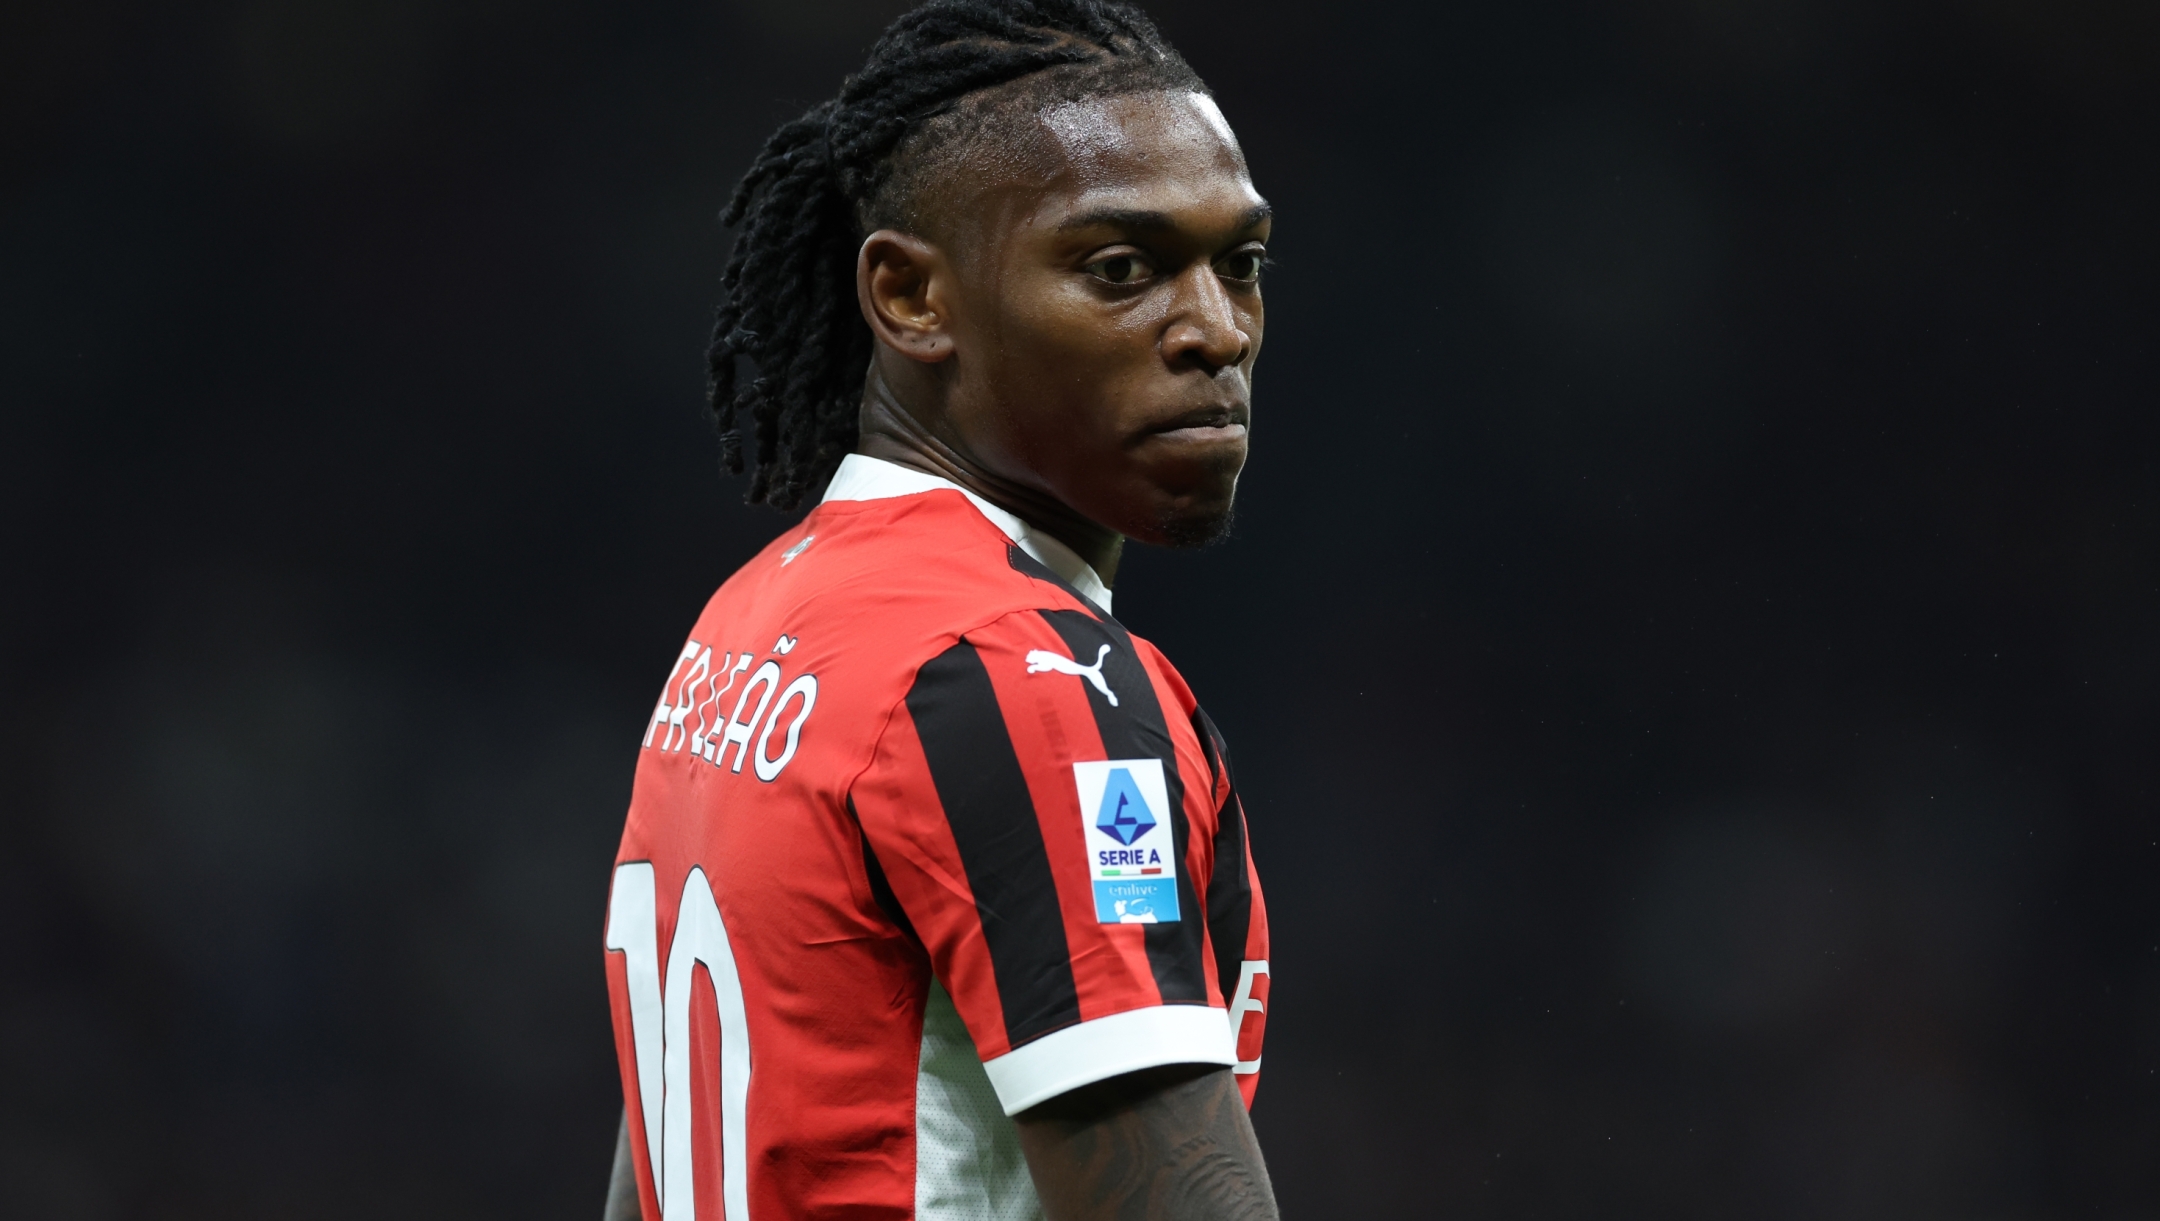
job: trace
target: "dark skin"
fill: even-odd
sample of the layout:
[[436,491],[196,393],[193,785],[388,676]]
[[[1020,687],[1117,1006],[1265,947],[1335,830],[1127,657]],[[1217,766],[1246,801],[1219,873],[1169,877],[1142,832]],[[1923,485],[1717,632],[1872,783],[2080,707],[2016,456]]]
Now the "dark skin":
[[1068,1093],[1015,1116],[1021,1146],[1048,1221],[1201,1221],[1275,1221],[1279,1217],[1267,1171],[1241,1095],[1229,1070],[1211,1066],[1171,1065],[1116,1077]]
[[1258,279],[1272,218],[1246,171],[1241,151],[1209,98],[1163,92],[1055,106],[924,203],[924,235],[883,228],[867,236],[858,259],[858,299],[878,342],[867,381],[858,451],[948,478],[1065,541],[1110,584],[1126,537],[1160,545],[1206,541],[1225,523],[1246,456],[1252,379],[1265,319]]
[[[858,452],[947,478],[1061,539],[1111,585],[1126,538],[1172,547],[1210,541],[1225,527],[1247,451],[1252,375],[1265,320],[1258,280],[1272,223],[1232,133],[1209,98],[1186,93],[1149,93],[1053,106],[968,157],[917,205],[918,232],[880,229],[865,238],[857,266],[858,303],[878,342],[866,381]],[[1019,1139],[1048,1221],[1265,1221],[1279,1217],[1265,1166],[1233,1074],[1217,1065],[1169,1065],[1120,1076],[1067,1093],[1015,1116]],[[623,1130],[607,1219],[637,1216],[636,1187]]]

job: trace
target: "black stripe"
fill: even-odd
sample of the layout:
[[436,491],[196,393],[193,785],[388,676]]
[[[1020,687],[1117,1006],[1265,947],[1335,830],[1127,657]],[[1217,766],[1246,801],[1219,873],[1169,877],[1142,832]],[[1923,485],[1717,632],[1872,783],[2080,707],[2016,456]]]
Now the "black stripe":
[[1184,811],[1182,781],[1164,712],[1129,636],[1114,619],[1099,619],[1079,611],[1043,610],[1037,612],[1058,633],[1079,665],[1093,665],[1103,643],[1112,645],[1101,670],[1106,682],[1121,702],[1115,707],[1086,679],[1073,679],[1086,691],[1108,759],[1157,758],[1162,764],[1177,862],[1178,922],[1145,926],[1145,945],[1156,984],[1165,1002],[1206,1002],[1206,992],[1201,948],[1205,924],[1186,865],[1190,826]]
[[998,988],[1009,1043],[1015,1048],[1038,1036],[1079,1022],[1080,1014],[1066,931],[1036,811],[987,671],[974,646],[963,640],[920,668],[906,701],[974,897]]
[[869,888],[874,902],[893,924],[914,944],[920,946],[920,938],[891,888],[888,878],[865,832],[861,829],[859,817],[856,813],[853,799],[851,794],[846,801],[849,816],[857,823],[861,852]]
[[1227,748],[1216,731],[1212,721],[1197,705],[1192,720],[1192,724],[1204,757],[1209,766],[1211,781],[1219,784],[1224,778],[1224,770],[1227,764]]
[[1229,791],[1217,814],[1217,827],[1214,839],[1214,864],[1207,891],[1207,918],[1215,955],[1219,985],[1226,1003],[1230,1002],[1240,975],[1250,926],[1252,894],[1246,864],[1246,829],[1226,746],[1213,723],[1202,710],[1195,709],[1194,727],[1216,773],[1228,777]]
[[1034,579],[1051,584],[1066,592],[1092,613],[1095,608],[1094,603],[1063,578],[1023,550],[1015,543],[1008,543],[1007,552],[1008,563],[1015,570]]

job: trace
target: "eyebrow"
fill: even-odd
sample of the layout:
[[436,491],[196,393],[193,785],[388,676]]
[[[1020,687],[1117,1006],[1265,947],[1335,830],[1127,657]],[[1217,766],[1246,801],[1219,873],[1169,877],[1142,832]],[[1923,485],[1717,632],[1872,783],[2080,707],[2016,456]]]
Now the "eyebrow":
[[[1060,233],[1100,226],[1106,226],[1130,230],[1160,232],[1177,228],[1177,221],[1167,212],[1139,209],[1101,208],[1077,214],[1061,222],[1057,228]],[[1271,204],[1262,202],[1247,210],[1234,228],[1249,229],[1270,218],[1273,212]]]

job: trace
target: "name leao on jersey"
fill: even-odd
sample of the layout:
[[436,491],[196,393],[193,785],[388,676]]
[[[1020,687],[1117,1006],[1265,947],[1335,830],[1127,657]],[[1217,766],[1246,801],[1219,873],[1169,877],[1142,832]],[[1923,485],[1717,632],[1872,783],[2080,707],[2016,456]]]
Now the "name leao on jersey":
[[[642,744],[668,753],[687,749],[691,755],[732,773],[740,773],[747,756],[759,781],[773,782],[796,755],[802,729],[817,701],[818,679],[806,672],[783,684],[784,670],[774,657],[789,654],[798,642],[785,634],[767,652],[768,658],[752,671],[758,652],[721,650],[715,663],[716,650],[694,639],[688,641],[669,675]],[[774,755],[771,740],[785,718],[784,743]],[[736,694],[731,710],[721,717],[729,693]],[[750,676],[736,687],[746,670]]]

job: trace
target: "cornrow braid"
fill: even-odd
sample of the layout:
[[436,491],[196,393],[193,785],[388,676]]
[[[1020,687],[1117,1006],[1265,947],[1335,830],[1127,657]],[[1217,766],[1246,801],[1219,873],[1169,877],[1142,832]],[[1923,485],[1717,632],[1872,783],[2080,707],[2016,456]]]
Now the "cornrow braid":
[[[854,280],[859,247],[870,229],[913,224],[919,169],[940,151],[965,142],[955,110],[968,96],[1035,77],[1021,101],[1030,106],[1159,88],[1205,91],[1205,86],[1139,10],[1106,0],[931,0],[894,21],[872,49],[864,67],[844,82],[839,94],[779,128],[764,145],[721,216],[739,231],[722,277],[723,294],[709,350],[709,400],[720,435],[723,469],[735,475],[745,470],[745,418],[756,449],[746,499],[787,511],[821,486],[857,441],[859,408],[874,339],[859,312]],[[738,378],[738,357],[749,357],[757,376]]]

